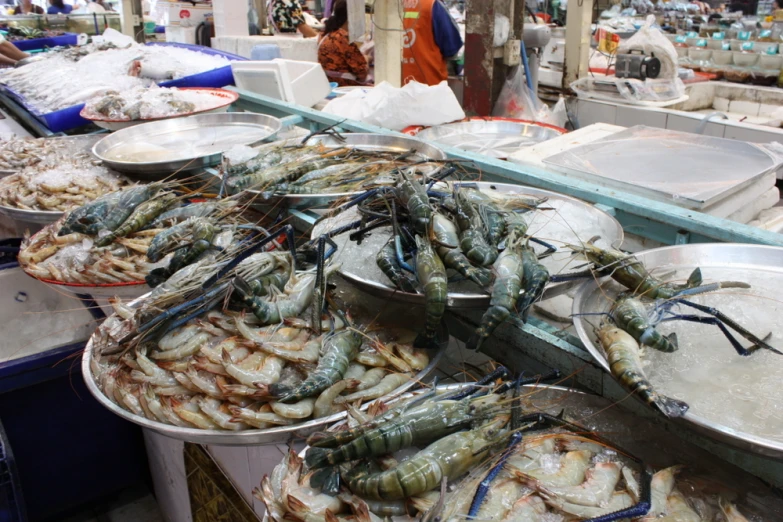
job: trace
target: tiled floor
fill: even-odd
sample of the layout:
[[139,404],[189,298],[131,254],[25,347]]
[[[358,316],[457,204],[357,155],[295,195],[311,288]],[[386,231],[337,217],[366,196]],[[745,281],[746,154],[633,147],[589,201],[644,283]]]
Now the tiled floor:
[[134,488],[123,491],[113,500],[104,504],[96,506],[64,519],[60,522],[164,522],[154,498],[145,485],[140,485]]

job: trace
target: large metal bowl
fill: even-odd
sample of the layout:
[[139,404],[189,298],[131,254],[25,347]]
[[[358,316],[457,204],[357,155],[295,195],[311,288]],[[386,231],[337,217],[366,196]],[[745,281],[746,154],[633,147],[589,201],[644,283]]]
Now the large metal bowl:
[[65,212],[58,211],[26,210],[0,205],[0,215],[3,215],[15,221],[45,225],[55,222],[63,216]]
[[[346,416],[345,411],[326,417],[312,420],[298,424],[262,430],[252,429],[242,431],[208,430],[172,426],[137,416],[119,406],[105,396],[97,384],[93,375],[90,363],[94,347],[94,334],[87,343],[83,353],[81,366],[84,380],[89,390],[99,403],[113,413],[129,421],[168,437],[193,443],[237,446],[279,444],[303,438],[327,425],[337,422]],[[426,379],[435,370],[445,351],[449,341],[449,333],[444,323],[440,333],[440,346],[431,358],[429,364],[408,382],[381,399],[385,400],[403,394]],[[146,295],[129,304],[133,307],[147,297]]]
[[545,124],[530,121],[503,119],[477,119],[466,121],[445,124],[422,129],[413,135],[421,139],[500,159],[505,159],[518,150],[555,138],[565,133],[565,129]]
[[[574,219],[571,229],[579,232],[581,224],[598,223],[600,230],[592,230],[583,237],[573,237],[572,242],[586,241],[595,235],[601,235],[601,240],[609,244],[619,245],[623,240],[624,234],[621,224],[610,215],[587,203],[577,199],[550,191],[518,185],[484,182],[470,183],[476,185],[482,190],[529,195],[536,198],[547,197],[549,202],[557,201],[577,207],[585,219]],[[340,269],[338,273],[350,283],[377,297],[424,306],[426,297],[422,294],[404,292],[392,286],[390,281],[378,270],[372,277],[364,277],[347,269]],[[490,295],[473,284],[464,282],[458,291],[451,286],[447,299],[446,306],[451,309],[468,309],[485,308],[489,306]],[[335,237],[334,241],[338,244],[338,252],[335,256],[336,261],[350,257],[363,260],[374,265],[377,252],[370,252],[348,239],[350,232]],[[314,238],[343,223],[358,218],[351,215],[348,211],[339,216],[341,221],[322,221],[316,224],[311,235]],[[543,298],[552,298],[565,292],[578,283],[572,282],[563,282],[548,285]],[[547,226],[553,227],[559,224],[553,220],[547,222],[541,218],[544,223],[541,227],[531,226],[530,233],[540,232],[543,239],[547,237]],[[567,266],[583,264],[583,261],[571,256],[569,251],[567,255],[571,260]],[[377,229],[373,234],[391,234],[391,227]],[[555,258],[541,260],[543,264],[552,270]],[[533,245],[539,252],[543,248]],[[551,273],[560,273],[553,269]]]
[[[648,270],[659,268],[666,272],[681,268],[701,267],[705,278],[709,278],[710,268],[732,268],[745,273],[763,269],[765,275],[769,276],[769,285],[783,283],[783,248],[768,246],[741,244],[694,244],[659,248],[635,254]],[[573,318],[576,331],[583,344],[598,364],[611,374],[610,368],[603,351],[597,342],[591,323],[600,323],[600,317],[585,315],[606,312],[610,304],[606,297],[614,294],[609,277],[598,281],[590,280],[578,289],[573,302]],[[715,421],[709,420],[689,410],[678,422],[708,437],[751,452],[783,460],[783,443],[736,430]],[[720,379],[720,375],[714,375],[714,379]],[[726,381],[725,386],[733,384]],[[679,397],[686,401],[688,397]],[[778,325],[768,325],[773,328]]]
[[[345,142],[328,135],[316,136],[308,140],[308,144],[320,143],[329,148],[337,148],[348,146],[361,150],[374,151],[389,151],[402,153],[413,150],[420,159],[444,160],[448,157],[443,151],[434,146],[414,138],[376,134],[354,133],[356,134],[344,134]],[[323,208],[329,206],[337,200],[345,197],[357,194],[359,192],[346,192],[303,195],[299,194],[268,195],[256,190],[245,190],[244,193],[251,197],[255,206],[264,209],[275,207],[306,209]],[[302,143],[298,138],[283,142],[287,145]]]
[[142,124],[120,130],[104,138],[93,147],[93,153],[111,168],[145,180],[155,181],[173,173],[195,170],[219,164],[225,151],[236,145],[254,145],[272,137],[281,129],[282,125],[279,119],[267,115],[252,113],[221,113],[200,115],[165,120]]
[[[709,493],[720,492],[730,498],[737,498],[736,503],[743,513],[754,516],[749,520],[771,522],[783,519],[783,501],[776,491],[756,477],[716,458],[705,450],[670,433],[658,424],[649,420],[640,418],[625,410],[617,407],[605,398],[561,386],[540,384],[524,386],[523,407],[526,412],[544,412],[553,415],[564,413],[567,419],[589,428],[606,440],[643,461],[657,470],[680,464],[685,466],[680,476],[684,484],[694,485],[698,493]],[[437,390],[456,391],[471,383],[439,385]],[[399,399],[409,399],[425,391],[419,390],[400,395]],[[251,483],[255,483],[262,477],[251,477]],[[309,445],[298,454],[303,458]],[[339,429],[341,422],[331,428]],[[265,515],[263,521],[267,522],[269,518]]]

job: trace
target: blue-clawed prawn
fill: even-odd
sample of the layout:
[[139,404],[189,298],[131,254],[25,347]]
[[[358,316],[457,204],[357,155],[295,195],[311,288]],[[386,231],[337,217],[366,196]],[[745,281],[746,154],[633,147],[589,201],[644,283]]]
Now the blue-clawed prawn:
[[372,499],[395,500],[407,498],[427,492],[440,486],[443,479],[452,480],[462,475],[485,459],[490,454],[490,450],[505,439],[508,433],[497,432],[506,423],[506,419],[494,421],[480,428],[468,431],[453,433],[434,442],[421,451],[391,468],[381,472],[369,473],[364,466],[357,466],[346,473],[346,479],[352,492],[362,497]]

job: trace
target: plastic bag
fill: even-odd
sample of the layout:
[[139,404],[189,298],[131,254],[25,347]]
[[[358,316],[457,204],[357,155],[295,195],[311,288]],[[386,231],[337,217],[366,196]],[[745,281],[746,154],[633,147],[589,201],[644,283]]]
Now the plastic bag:
[[617,54],[629,54],[633,51],[637,51],[641,50],[645,55],[649,56],[653,55],[661,61],[661,70],[658,78],[665,79],[673,79],[677,77],[677,69],[678,59],[676,50],[673,45],[660,30],[652,27],[655,22],[655,16],[649,15],[646,20],[645,25],[635,34],[625,41],[621,42],[617,50]]
[[568,120],[567,109],[566,105],[565,98],[561,95],[555,105],[551,111],[551,119],[548,123],[559,127],[564,128]]
[[643,81],[638,79],[608,77],[602,78],[585,77],[575,81],[570,86],[577,94],[581,98],[595,99],[639,105],[657,106],[661,107],[680,102],[685,93],[685,86],[679,78],[669,79],[648,79]]
[[412,125],[434,126],[462,119],[466,116],[451,88],[445,81],[435,86],[429,86],[416,82],[411,82],[400,88],[395,88],[385,81],[371,89],[358,89],[331,101],[324,107],[323,112],[332,114],[398,131]]
[[501,92],[493,111],[493,116],[528,120],[558,125],[552,121],[551,110],[533,94],[527,86],[522,67],[517,67],[516,71],[506,82]]

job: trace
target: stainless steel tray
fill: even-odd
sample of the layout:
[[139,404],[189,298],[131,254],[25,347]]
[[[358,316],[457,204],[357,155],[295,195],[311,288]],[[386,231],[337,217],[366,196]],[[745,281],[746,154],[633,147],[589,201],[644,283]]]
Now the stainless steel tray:
[[[783,248],[748,244],[693,244],[667,247],[647,251],[636,254],[648,270],[658,270],[653,273],[662,274],[680,270],[679,274],[691,271],[695,267],[701,267],[705,282],[727,279],[728,270],[733,270],[735,275],[729,279],[742,281],[744,276],[756,275],[762,277],[768,287],[774,288],[783,283]],[[597,281],[589,281],[577,290],[573,303],[573,318],[576,331],[585,347],[599,365],[611,373],[603,351],[596,341],[592,324],[598,324],[602,318],[598,316],[577,315],[607,311],[611,303],[608,298],[614,297],[621,287],[607,278]],[[733,429],[720,422],[701,417],[691,404],[691,409],[677,421],[708,437],[751,452],[779,459],[783,458],[783,442],[773,440]],[[744,359],[724,346],[714,346],[716,338],[704,337],[702,342],[709,343],[717,350],[727,350],[736,357],[731,361],[741,364]],[[743,300],[749,294],[763,289],[755,286],[748,290],[743,290],[731,295],[743,303],[752,302]],[[718,375],[709,375],[707,380],[721,380],[720,386],[725,388],[738,384]],[[769,297],[760,299],[757,306],[766,308],[776,306],[780,301]],[[779,335],[779,320],[775,323],[763,326],[762,337],[770,331]],[[693,342],[679,333],[681,350],[687,349],[682,344]],[[763,375],[747,376],[753,387]],[[771,354],[775,357],[774,361],[783,364],[783,357]],[[678,323],[684,331],[691,323]],[[688,396],[678,394],[678,398],[688,402]],[[722,417],[730,415],[732,411],[723,411]],[[752,316],[754,310],[750,309],[746,312]],[[694,384],[708,385],[698,380]],[[692,312],[683,308],[682,313]],[[772,345],[778,346],[773,338]],[[709,299],[701,302],[709,304]]]
[[[310,434],[326,425],[329,425],[342,419],[346,416],[344,412],[294,425],[263,430],[255,429],[234,432],[222,430],[204,430],[192,428],[183,428],[164,424],[137,416],[115,404],[104,395],[95,381],[90,365],[93,348],[94,333],[87,343],[81,360],[82,374],[88,389],[98,402],[113,413],[129,421],[168,437],[194,443],[230,446],[264,445],[285,443],[292,440],[305,438]],[[425,380],[437,367],[449,343],[449,335],[444,323],[441,332],[441,340],[439,348],[432,356],[428,365],[407,383],[386,396],[382,397],[383,400],[395,397],[404,393]],[[147,296],[146,295],[130,303],[132,307]]]
[[[391,151],[403,153],[412,150],[416,151],[416,157],[423,159],[444,160],[448,157],[443,151],[434,146],[414,138],[373,134],[356,133],[343,135],[346,141],[340,141],[333,137],[325,135],[321,136],[316,136],[308,140],[307,144],[321,143],[330,148],[338,148],[344,146],[349,146],[360,150],[379,151]],[[339,199],[359,193],[355,192],[329,193],[305,195],[298,194],[265,196],[262,192],[254,190],[243,191],[251,197],[256,207],[279,207],[283,205],[288,208],[310,209],[327,207]],[[302,143],[300,139],[284,140],[287,145]]]
[[[479,182],[478,186],[481,190],[528,195],[532,197],[549,197],[545,205],[556,204],[574,209],[576,218],[567,224],[561,219],[553,219],[550,211],[537,211],[528,231],[545,240],[552,237],[552,232],[556,227],[560,232],[567,227],[576,232],[568,241],[578,244],[580,239],[584,242],[597,235],[601,236],[600,244],[619,246],[624,237],[622,225],[610,215],[583,201],[553,192],[519,185]],[[350,283],[377,297],[424,306],[425,295],[404,292],[392,286],[390,282],[375,264],[376,251],[371,252],[348,239],[350,232],[334,237],[338,247],[334,262],[343,262],[344,267],[351,259],[362,260],[374,268],[370,277],[358,275],[349,268],[341,268],[338,273]],[[446,306],[451,309],[462,309],[485,308],[489,306],[490,295],[470,282],[462,281],[457,288],[451,283]],[[573,255],[568,250],[541,261],[553,273],[567,273],[567,268],[585,264]],[[338,220],[325,220],[316,224],[310,236],[314,238],[342,224],[358,219],[355,213],[347,211],[337,216]],[[543,298],[550,298],[561,294],[574,286],[576,282],[563,282],[549,285]],[[369,234],[391,236],[391,227],[377,229]],[[544,247],[533,245],[538,252]]]
[[779,166],[780,162],[751,143],[735,140],[663,129],[635,126],[545,158],[544,162],[551,169],[600,185],[623,192],[634,194],[692,209],[700,209],[714,205],[746,188]]
[[[40,138],[55,143],[71,150],[77,149],[92,154],[92,147],[105,136],[102,134],[91,134],[89,135],[68,136],[47,138]],[[6,170],[0,169],[0,179],[6,176],[11,175],[19,171],[20,170]],[[2,146],[0,146],[0,150],[2,150]]]
[[44,225],[52,223],[61,218],[64,214],[64,212],[58,211],[48,211],[28,210],[0,205],[0,214],[16,221],[28,223],[32,223]]
[[220,163],[223,152],[236,145],[254,145],[272,137],[281,129],[282,125],[279,119],[267,115],[252,113],[218,113],[171,119],[142,124],[120,130],[105,137],[93,147],[93,153],[110,167],[141,179],[154,181],[173,173],[200,169]]
[[500,159],[505,159],[518,150],[562,135],[565,131],[533,122],[476,119],[471,121],[450,123],[426,128],[415,134],[418,138],[476,153]]
[[[783,518],[783,500],[778,493],[761,480],[734,466],[717,459],[709,452],[670,433],[657,423],[636,416],[622,408],[618,408],[605,398],[561,386],[540,384],[524,386],[523,407],[526,412],[545,412],[555,416],[564,412],[567,419],[591,429],[608,441],[629,452],[657,470],[680,464],[685,466],[677,479],[684,484],[696,486],[698,494],[703,487],[705,493],[720,492],[735,500],[735,504],[753,521],[773,522]],[[438,390],[455,391],[470,383],[438,386]],[[424,392],[420,390],[402,394],[399,399],[408,399]],[[251,477],[251,485],[259,482],[262,477]],[[298,454],[304,458],[308,445]],[[336,423],[331,429],[337,429],[342,423]],[[269,520],[265,513],[263,521]]]

